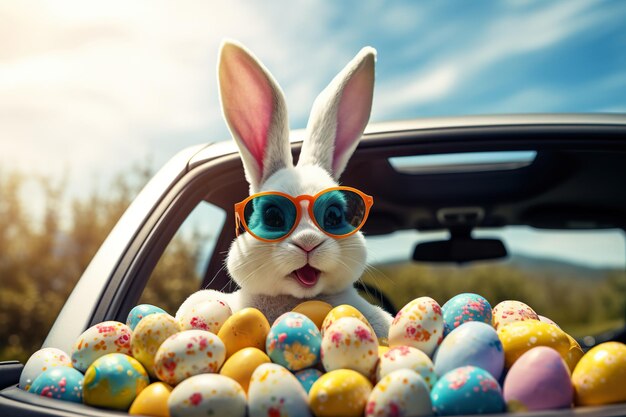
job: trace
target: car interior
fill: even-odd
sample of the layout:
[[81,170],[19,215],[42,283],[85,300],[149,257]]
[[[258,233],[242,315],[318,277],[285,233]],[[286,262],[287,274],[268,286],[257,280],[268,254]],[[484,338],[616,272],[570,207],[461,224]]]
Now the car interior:
[[[544,126],[438,129],[388,134],[369,134],[356,151],[341,178],[341,184],[355,187],[373,196],[375,202],[363,231],[369,239],[411,230],[424,234],[439,231],[445,231],[448,237],[414,243],[411,262],[447,265],[463,265],[488,260],[507,259],[507,247],[499,238],[474,237],[474,230],[494,230],[519,226],[542,230],[577,231],[616,230],[623,232],[626,225],[626,194],[622,193],[626,169],[626,146],[617,127],[590,128],[574,126]],[[219,289],[233,287],[223,266],[225,254],[234,236],[232,204],[246,197],[248,190],[237,155],[224,163],[224,174],[207,181],[205,200],[223,209],[226,216],[223,230],[215,244],[214,255],[205,268],[203,286]],[[361,282],[360,286],[394,314],[401,306],[394,304],[384,292],[371,283]],[[626,334],[622,328],[598,338],[597,342],[608,339],[625,340]],[[296,159],[298,151],[297,144],[293,151]]]

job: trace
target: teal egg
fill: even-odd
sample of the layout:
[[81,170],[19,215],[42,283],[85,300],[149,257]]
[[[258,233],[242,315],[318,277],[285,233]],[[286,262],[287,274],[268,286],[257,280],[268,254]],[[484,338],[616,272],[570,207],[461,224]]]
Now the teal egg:
[[314,366],[319,362],[320,356],[320,348],[322,339],[321,334],[313,321],[306,316],[302,314],[294,312],[289,312],[282,315],[274,322],[266,339],[266,352],[272,361],[283,366],[291,371],[296,371]]
[[83,388],[83,402],[89,405],[120,410],[127,410],[136,397],[149,383],[149,378],[147,372],[137,360],[127,355],[119,353],[112,353],[103,356],[96,360],[86,371]]
[[477,294],[471,293],[464,293],[454,296],[441,307],[444,323],[444,336],[465,322],[474,321],[482,322],[491,325],[492,321],[492,309],[489,302],[483,297]]
[[82,403],[83,385],[83,375],[77,369],[65,366],[48,369],[41,373],[33,382],[29,389],[29,392],[42,396],[71,402]]
[[436,383],[431,392],[431,398],[433,410],[437,416],[443,416],[498,413],[506,411],[501,387],[489,372],[475,366],[465,366],[450,371],[442,376]]
[[142,304],[136,306],[130,311],[126,321],[127,326],[129,326],[133,331],[141,319],[151,314],[160,313],[167,313],[166,311],[156,306],[148,304]]
[[309,393],[312,386],[323,374],[322,372],[314,368],[310,368],[312,369],[307,369],[299,371],[294,374],[307,393]]

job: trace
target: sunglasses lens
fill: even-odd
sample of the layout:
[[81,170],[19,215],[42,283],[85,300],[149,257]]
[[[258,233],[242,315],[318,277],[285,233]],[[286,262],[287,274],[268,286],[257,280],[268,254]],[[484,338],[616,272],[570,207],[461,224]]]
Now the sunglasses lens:
[[318,196],[313,207],[313,212],[316,220],[320,227],[327,233],[338,236],[346,235],[352,232],[361,226],[365,218],[366,206],[365,202],[359,194],[348,190],[332,190]]
[[249,230],[255,235],[261,238],[269,240],[279,239],[285,236],[292,228],[295,222],[297,214],[295,205],[288,199],[282,196],[276,195],[264,195],[253,198],[249,201],[244,208],[244,215],[246,224]]

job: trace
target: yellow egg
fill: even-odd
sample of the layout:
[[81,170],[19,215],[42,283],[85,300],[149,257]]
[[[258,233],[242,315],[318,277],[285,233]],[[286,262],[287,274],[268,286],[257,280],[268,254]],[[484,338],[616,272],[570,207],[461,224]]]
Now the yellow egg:
[[362,416],[364,412],[367,401],[373,387],[369,380],[356,371],[344,369],[329,372],[321,376],[312,386],[309,393],[309,397],[310,407],[316,417],[336,416],[355,417]]
[[226,358],[228,358],[236,352],[246,347],[255,347],[265,352],[266,337],[270,330],[270,326],[268,320],[258,309],[252,308],[245,308],[231,315],[219,330],[218,336],[223,342],[226,348]]
[[492,325],[496,330],[500,327],[513,322],[531,320],[539,320],[539,317],[535,311],[529,306],[523,302],[512,300],[506,300],[497,304],[492,310]]
[[225,362],[220,371],[220,374],[230,377],[239,383],[247,394],[251,377],[256,368],[263,363],[270,363],[271,361],[269,357],[262,351],[254,347],[247,347],[236,352]]
[[572,375],[572,380],[575,391],[575,401],[577,405],[601,405],[622,402],[626,401],[626,344],[618,342],[607,342],[598,345],[588,351],[579,361]]
[[322,336],[326,330],[338,319],[344,317],[353,317],[358,319],[364,323],[373,331],[372,327],[368,321],[359,310],[349,305],[344,304],[336,307],[331,310],[326,316],[320,329]]
[[156,417],[170,417],[168,405],[168,399],[173,388],[167,384],[160,382],[156,382],[151,384],[141,391],[132,404],[129,410],[129,414],[134,415],[142,415]]
[[318,329],[321,329],[324,320],[328,314],[333,308],[332,305],[322,301],[314,300],[306,301],[297,305],[292,311],[297,312],[306,316],[314,322]]
[[131,340],[131,346],[132,356],[142,364],[152,378],[156,378],[154,367],[154,359],[157,351],[160,346],[168,337],[181,331],[179,323],[175,318],[166,313],[154,313],[145,317],[138,323],[133,332]]
[[510,368],[517,359],[527,351],[536,346],[547,346],[556,350],[566,362],[570,349],[570,341],[566,333],[556,326],[536,320],[528,320],[526,321],[517,321],[501,326],[497,331],[498,336],[502,343],[505,355],[505,364],[506,368]]
[[379,344],[378,348],[378,352],[379,358],[391,349],[387,346],[380,346]]
[[579,361],[583,356],[585,354],[579,344],[573,337],[566,333],[566,335],[570,342],[570,348],[567,355],[567,358],[564,358],[567,365],[570,371],[572,373]]

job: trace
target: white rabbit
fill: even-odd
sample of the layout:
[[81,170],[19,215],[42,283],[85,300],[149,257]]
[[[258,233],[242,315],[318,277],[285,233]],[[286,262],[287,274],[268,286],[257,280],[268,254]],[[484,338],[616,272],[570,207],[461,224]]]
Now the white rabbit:
[[[221,101],[224,117],[239,148],[251,194],[267,191],[279,191],[293,196],[314,195],[322,190],[338,185],[338,180],[357,144],[369,119],[373,97],[375,50],[369,47],[363,48],[356,56],[332,81],[314,102],[298,164],[294,167],[289,142],[289,128],[284,96],[279,86],[265,67],[241,45],[226,41],[221,47],[218,71]],[[370,304],[357,293],[353,285],[364,272],[366,261],[366,245],[361,231],[339,240],[329,236],[315,226],[302,202],[302,215],[292,234],[279,242],[264,242],[246,233],[241,234],[232,242],[227,259],[228,272],[241,289],[229,294],[208,290],[201,290],[191,295],[178,309],[177,318],[195,304],[209,298],[217,298],[227,303],[234,312],[246,307],[255,307],[262,311],[270,322],[306,299],[324,300],[334,306],[348,304],[360,310],[369,321],[379,337],[387,337],[392,316],[379,307]]]

